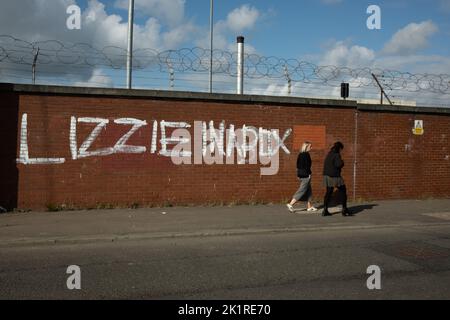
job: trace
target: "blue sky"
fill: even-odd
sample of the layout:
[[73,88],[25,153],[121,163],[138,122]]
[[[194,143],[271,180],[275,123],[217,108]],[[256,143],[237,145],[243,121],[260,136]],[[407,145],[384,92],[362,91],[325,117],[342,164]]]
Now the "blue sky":
[[[421,49],[420,53],[450,56],[450,1],[440,0],[409,0],[369,1],[352,0],[330,1],[305,0],[301,1],[237,0],[215,0],[215,21],[224,20],[231,11],[243,5],[248,5],[258,10],[260,15],[258,23],[252,28],[243,32],[247,43],[252,45],[261,54],[296,58],[323,53],[329,43],[333,41],[345,41],[379,51],[392,36],[396,32],[411,23],[419,23],[425,21],[432,21],[440,30],[428,39],[428,46]],[[207,30],[209,22],[209,0],[186,0],[184,6],[185,10],[184,21],[190,20]],[[382,17],[382,30],[369,30],[366,26],[366,21],[369,16],[366,12],[367,7],[372,4],[378,5],[381,9]],[[126,22],[127,12],[116,7],[116,0],[101,0],[106,6],[106,11],[111,14],[119,14]],[[138,12],[136,20],[137,24],[144,24],[151,14]],[[77,4],[84,10],[87,6],[88,0],[77,0]],[[230,33],[229,38],[230,43],[234,38]],[[156,12],[153,16],[159,18]]]

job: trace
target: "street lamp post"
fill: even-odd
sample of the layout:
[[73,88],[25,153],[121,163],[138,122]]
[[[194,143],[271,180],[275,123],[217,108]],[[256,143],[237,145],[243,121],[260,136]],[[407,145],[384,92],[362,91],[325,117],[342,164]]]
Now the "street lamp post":
[[212,82],[213,64],[213,24],[214,4],[214,0],[210,0],[210,61],[209,80],[209,92],[212,93]]
[[127,58],[127,62],[126,66],[127,70],[127,88],[130,89],[132,88],[132,61],[133,39],[133,34],[134,12],[134,0],[129,0],[128,24],[128,39]]

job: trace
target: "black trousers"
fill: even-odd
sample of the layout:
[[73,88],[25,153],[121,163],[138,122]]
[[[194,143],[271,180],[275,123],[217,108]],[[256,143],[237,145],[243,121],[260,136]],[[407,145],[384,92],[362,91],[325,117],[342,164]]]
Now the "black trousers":
[[[337,187],[339,191],[339,196],[341,197],[342,201],[342,205],[344,210],[347,209],[347,193],[346,186],[344,185],[340,185],[342,186]],[[333,187],[327,187],[326,189],[326,193],[324,199],[324,209],[328,209],[329,205],[334,189]]]

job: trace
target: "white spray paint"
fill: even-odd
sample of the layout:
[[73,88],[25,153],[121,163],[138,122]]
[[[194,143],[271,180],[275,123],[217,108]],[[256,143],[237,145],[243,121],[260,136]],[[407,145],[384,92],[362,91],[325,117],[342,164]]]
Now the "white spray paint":
[[178,144],[180,143],[185,144],[190,142],[190,139],[173,136],[173,134],[171,138],[166,138],[166,128],[189,128],[191,127],[188,123],[184,122],[167,122],[162,120],[160,124],[161,128],[161,137],[160,141],[161,145],[161,150],[159,153],[160,155],[170,157],[180,157],[191,156],[191,153],[187,151],[183,154],[181,154],[177,151],[167,150],[167,145],[172,144]]
[[272,135],[274,139],[277,144],[276,151],[277,152],[280,147],[284,150],[286,154],[290,154],[290,152],[288,148],[286,147],[284,143],[286,140],[290,135],[292,131],[292,129],[288,129],[285,133],[282,139],[280,141],[280,138],[278,134],[278,130],[272,130]]
[[[209,165],[216,164],[223,164],[225,152],[224,151],[225,122],[223,121],[219,124],[219,129],[215,129],[213,121],[209,121],[209,130],[206,126],[206,122],[202,122],[202,149],[203,159],[205,163]],[[208,147],[207,144],[208,140],[210,142]]]
[[143,153],[147,150],[145,146],[136,146],[124,145],[129,139],[136,131],[142,127],[147,125],[147,121],[131,118],[122,118],[114,120],[114,123],[128,125],[132,125],[132,128],[124,135],[119,140],[114,147],[114,153],[137,153],[135,154]]
[[72,116],[71,118],[71,122],[69,135],[70,143],[70,147],[72,158],[72,160],[76,160],[77,158],[78,153],[77,148],[77,121],[76,117]]
[[108,119],[99,118],[83,117],[77,119],[78,123],[96,123],[98,124],[91,133],[88,137],[82,144],[78,151],[77,158],[83,158],[95,156],[105,156],[110,155],[114,153],[114,148],[110,147],[100,149],[93,151],[86,151],[89,149],[100,133],[102,129],[104,129],[109,122]]
[[[234,151],[237,150],[237,164],[256,164],[259,158],[261,165],[270,165],[270,167],[261,167],[261,175],[273,175],[278,172],[279,162],[279,150],[281,149],[287,154],[291,154],[284,143],[293,130],[288,128],[281,139],[277,129],[267,129],[244,125],[237,130],[232,123],[225,131],[225,121],[220,122],[218,130],[214,126],[214,121],[194,121],[194,151],[191,150],[192,144],[191,134],[188,129],[191,125],[185,122],[168,122],[163,119],[160,123],[161,140],[160,138],[161,149],[158,154],[167,157],[171,157],[173,164],[192,164],[192,153],[194,157],[194,164],[223,164],[225,155],[226,164],[235,164]],[[128,153],[137,154],[146,152],[148,147],[130,145],[126,144],[133,135],[141,128],[147,125],[146,121],[133,118],[122,118],[114,120],[115,124],[133,126],[116,142],[115,146],[89,151],[94,142],[110,122],[108,119],[87,117],[77,118],[73,115],[70,120],[69,144],[72,160],[96,156],[105,156],[117,153]],[[28,151],[27,128],[27,113],[22,116],[20,157],[16,162],[26,164],[53,164],[64,163],[65,158],[29,158]],[[77,123],[97,124],[78,150],[77,143]],[[151,155],[157,153],[158,133],[158,121],[154,120],[152,134],[150,150]],[[171,136],[167,137],[166,128],[174,128]],[[172,149],[168,151],[168,145],[173,145]]]
[[155,120],[153,123],[153,131],[151,145],[151,151],[149,151],[153,154],[156,153],[157,147],[157,136],[158,122]]
[[[243,140],[241,146],[245,159],[247,156],[247,151],[248,153],[248,163],[251,164],[257,164],[258,152],[257,148],[258,144],[258,129],[254,127],[244,125],[242,130],[243,134]],[[248,137],[248,141],[247,143],[247,139]]]
[[21,126],[20,143],[20,158],[16,159],[17,163],[21,163],[26,165],[39,164],[61,164],[65,162],[65,158],[29,158],[28,138],[27,121],[28,117],[26,112],[22,116]]
[[[70,149],[73,161],[79,158],[83,158],[95,156],[104,156],[119,153],[131,153],[135,154],[139,153],[143,153],[147,150],[145,146],[136,146],[126,145],[126,143],[135,132],[142,127],[147,125],[147,121],[131,118],[122,118],[114,120],[114,123],[124,125],[130,125],[133,127],[121,137],[114,146],[93,151],[87,151],[98,137],[102,129],[106,129],[107,124],[109,123],[109,119],[97,118],[88,118],[90,117],[78,118],[71,116],[70,135]],[[98,124],[83,143],[79,149],[77,146],[77,123],[96,123]]]
[[234,151],[236,148],[237,154],[237,163],[240,164],[245,164],[244,154],[243,154],[241,146],[240,141],[242,141],[242,130],[240,129],[235,130],[234,127],[235,128],[233,124],[230,124],[229,128],[226,133],[227,137],[226,160],[226,164],[234,164]]
[[202,122],[200,121],[194,121],[194,164],[199,165],[203,164],[203,129]]
[[[279,166],[279,144],[277,144],[274,149],[273,142],[273,137],[279,137],[278,130],[268,130],[261,128],[259,130],[259,160],[262,165],[270,165],[270,167],[264,167],[260,168],[260,175],[273,175],[277,174]],[[285,134],[285,141],[291,131],[287,131]]]
[[217,145],[217,151],[219,156],[222,157],[224,156],[224,141],[225,125],[225,121],[222,121],[219,126],[219,130],[214,129],[214,122],[210,121],[209,127],[210,131],[210,140],[211,142],[210,147],[210,151],[211,153],[216,152],[215,146],[216,147]]
[[[267,130],[263,128],[259,128],[259,154],[260,158],[269,158],[269,162],[270,161],[270,157],[272,154],[272,132],[271,130]],[[269,164],[267,163],[262,163],[265,164]]]
[[202,154],[204,158],[206,156],[207,146],[207,133],[206,122],[202,122]]

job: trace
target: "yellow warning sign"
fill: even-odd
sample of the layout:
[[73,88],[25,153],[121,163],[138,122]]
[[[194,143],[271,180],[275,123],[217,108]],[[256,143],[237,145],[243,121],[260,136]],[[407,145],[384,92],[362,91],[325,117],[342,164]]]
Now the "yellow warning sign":
[[412,130],[413,134],[416,135],[423,135],[424,133],[423,124],[423,120],[415,120],[414,127]]

